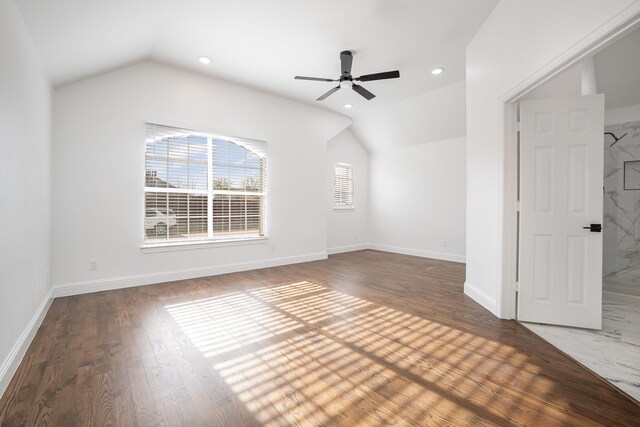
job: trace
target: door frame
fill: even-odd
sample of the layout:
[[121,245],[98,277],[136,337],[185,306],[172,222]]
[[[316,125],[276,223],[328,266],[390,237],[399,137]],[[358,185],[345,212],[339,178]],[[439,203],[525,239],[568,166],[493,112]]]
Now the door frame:
[[497,303],[501,318],[516,319],[516,287],[518,264],[518,244],[519,222],[518,201],[519,181],[518,134],[517,124],[519,117],[519,102],[523,96],[561,73],[585,58],[593,55],[634,30],[640,28],[640,3],[635,3],[606,24],[600,27],[561,54],[548,64],[502,96],[500,102],[502,106],[503,134],[500,146],[501,165],[499,179],[501,191],[500,200],[499,256],[501,261],[499,276]]

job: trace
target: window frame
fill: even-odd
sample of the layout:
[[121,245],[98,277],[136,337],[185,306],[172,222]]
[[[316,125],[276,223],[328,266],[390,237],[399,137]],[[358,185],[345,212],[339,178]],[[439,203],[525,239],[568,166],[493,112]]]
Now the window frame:
[[[353,165],[347,163],[339,162],[334,164],[333,197],[333,209],[337,211],[350,211],[355,210],[355,188],[354,169]],[[348,179],[350,183],[350,193],[346,194],[352,199],[350,204],[340,202],[336,196],[340,193],[340,199],[342,199],[343,191],[337,192],[337,181],[346,179],[338,176],[338,172],[339,167],[350,171]],[[343,184],[339,187],[342,188]]]
[[[144,253],[213,247],[243,245],[257,243],[265,243],[268,239],[267,214],[267,188],[268,154],[266,142],[194,130],[155,123],[147,122],[147,139],[149,135],[149,125],[184,132],[184,136],[195,136],[207,138],[207,152],[206,171],[207,189],[199,189],[152,187],[147,186],[147,144],[145,140],[144,161],[143,169],[145,177],[142,201],[143,207],[142,216],[142,240],[141,249]],[[168,207],[151,207],[146,206],[149,193],[164,194],[183,194],[206,195],[207,199],[207,209],[206,213],[207,227],[207,236],[203,238],[197,238],[170,239],[168,232],[166,238],[159,240],[148,238],[147,230],[144,224],[147,210],[172,209]],[[229,144],[235,144],[246,150],[256,153],[260,158],[260,167],[252,167],[248,169],[257,169],[262,183],[260,191],[243,191],[228,189],[214,189],[214,174],[213,170],[214,166],[222,166],[232,170],[232,164],[215,163],[213,159],[213,152],[214,140],[220,140],[225,141]],[[257,196],[259,200],[258,229],[261,234],[253,235],[242,235],[235,237],[231,234],[215,235],[213,228],[214,219],[213,206],[213,201],[218,195],[239,196]],[[250,147],[258,145],[262,146],[261,155]],[[248,217],[254,217],[244,212],[245,225]],[[230,219],[232,209],[230,204],[228,208]],[[168,136],[162,139],[171,138]]]

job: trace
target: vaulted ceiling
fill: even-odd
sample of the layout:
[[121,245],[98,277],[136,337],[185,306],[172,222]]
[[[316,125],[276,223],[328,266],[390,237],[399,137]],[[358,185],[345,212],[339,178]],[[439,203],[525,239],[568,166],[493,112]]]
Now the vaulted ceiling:
[[[36,45],[39,49],[53,85],[58,86],[142,60],[151,60],[244,85],[317,106],[315,99],[335,83],[293,80],[295,75],[335,78],[339,75],[339,52],[346,49],[354,51],[353,75],[400,69],[400,80],[368,82],[362,85],[378,96],[368,102],[346,86],[323,102],[321,106],[365,121],[366,115],[412,99],[465,78],[465,47],[495,6],[499,0],[326,0],[320,1],[274,0],[15,0]],[[213,59],[210,65],[202,65],[196,60],[201,54]],[[445,73],[435,77],[429,72],[436,67],[445,67]],[[354,104],[350,111],[343,107],[344,103]]]

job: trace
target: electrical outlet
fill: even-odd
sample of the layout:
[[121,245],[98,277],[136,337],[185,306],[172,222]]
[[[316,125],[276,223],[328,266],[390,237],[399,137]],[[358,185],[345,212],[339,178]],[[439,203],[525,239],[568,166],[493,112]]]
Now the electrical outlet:
[[277,245],[273,244],[271,246],[271,252],[276,252],[276,246]]
[[446,239],[442,239],[442,245],[443,247],[447,247],[448,245],[448,241]]
[[97,259],[90,259],[89,262],[89,269],[92,270],[97,270],[98,268],[98,263]]

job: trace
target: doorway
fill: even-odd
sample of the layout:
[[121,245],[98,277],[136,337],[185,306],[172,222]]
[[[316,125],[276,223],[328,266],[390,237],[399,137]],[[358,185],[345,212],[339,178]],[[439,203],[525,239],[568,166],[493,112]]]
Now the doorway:
[[[604,121],[599,149],[603,156],[599,170],[602,228],[600,247],[601,267],[598,273],[590,272],[590,279],[599,279],[601,299],[602,325],[591,330],[544,324],[549,323],[573,324],[562,317],[557,321],[536,320],[518,313],[518,320],[534,320],[524,325],[610,382],[636,400],[640,400],[640,30],[636,29],[598,52],[582,60],[520,99],[520,121],[523,128],[523,106],[538,102],[543,104],[550,99],[584,98],[588,94],[604,94]],[[521,209],[519,221],[520,266],[523,257],[529,256],[521,245],[526,239],[522,215],[531,215]],[[520,291],[517,296],[519,305],[525,295],[523,287],[531,284],[530,278],[521,276],[528,272],[520,270]],[[520,164],[520,193],[527,186],[521,181],[527,179],[524,165]],[[523,149],[520,145],[520,158],[523,163]],[[585,327],[585,323],[578,322],[575,326]],[[567,176],[571,176],[571,171],[567,169]]]

